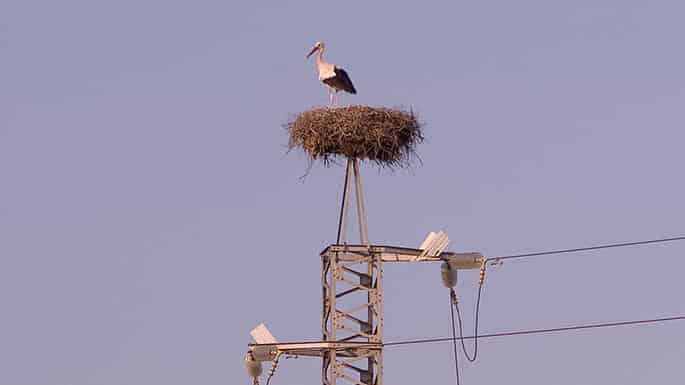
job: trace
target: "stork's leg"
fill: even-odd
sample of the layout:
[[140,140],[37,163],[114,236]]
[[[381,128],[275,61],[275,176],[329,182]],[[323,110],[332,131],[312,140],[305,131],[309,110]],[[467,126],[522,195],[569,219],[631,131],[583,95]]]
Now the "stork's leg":
[[334,93],[331,87],[328,88],[329,96],[329,107],[331,107],[333,106],[335,101],[334,98]]

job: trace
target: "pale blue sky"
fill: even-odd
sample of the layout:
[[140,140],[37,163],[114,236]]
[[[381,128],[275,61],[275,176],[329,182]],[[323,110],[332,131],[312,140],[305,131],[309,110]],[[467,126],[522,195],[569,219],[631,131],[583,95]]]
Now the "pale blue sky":
[[[341,96],[340,102],[415,108],[426,123],[421,166],[392,174],[362,167],[372,242],[416,246],[430,230],[444,229],[450,234],[454,251],[479,250],[487,256],[683,234],[685,230],[684,142],[685,58],[683,47],[685,3],[678,1],[627,1],[335,2],[129,1],[59,1],[3,0],[0,9],[0,385],[249,384],[242,362],[251,327],[264,320],[281,341],[320,338],[320,249],[334,240],[343,169],[315,167],[303,184],[297,179],[307,168],[303,154],[286,152],[287,135],[280,126],[292,114],[327,100],[306,52],[317,39],[327,42],[326,58],[346,68],[360,94]],[[685,244],[669,244],[508,263],[487,277],[481,316],[483,332],[685,314]],[[685,323],[483,340],[477,364],[463,365],[463,384],[680,384],[685,376]],[[450,335],[449,315],[437,265],[394,265],[385,267],[385,341]],[[385,384],[454,384],[450,344],[389,348],[385,356]],[[284,360],[272,384],[319,384],[320,362],[314,359]],[[459,290],[470,331],[477,273],[463,274]]]

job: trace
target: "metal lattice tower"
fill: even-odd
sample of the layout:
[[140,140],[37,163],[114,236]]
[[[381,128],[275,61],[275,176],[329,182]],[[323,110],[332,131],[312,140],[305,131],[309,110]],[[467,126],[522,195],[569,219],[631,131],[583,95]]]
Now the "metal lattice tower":
[[[441,262],[448,265],[447,272],[455,275],[457,269],[472,269],[481,268],[487,260],[478,252],[456,253],[445,251],[449,241],[445,232],[431,233],[419,248],[373,245],[369,243],[368,233],[358,159],[348,159],[336,241],[321,252],[322,268],[321,278],[322,288],[322,340],[309,342],[278,342],[263,323],[259,325],[250,333],[254,340],[245,356],[245,365],[254,385],[258,385],[262,370],[261,363],[271,361],[272,365],[267,376],[268,385],[282,356],[289,357],[307,356],[322,358],[322,385],[348,384],[359,385],[382,385],[383,370],[382,349],[383,314],[382,309],[382,288],[383,262]],[[352,185],[354,185],[357,224],[359,231],[359,243],[347,243],[347,225]]]

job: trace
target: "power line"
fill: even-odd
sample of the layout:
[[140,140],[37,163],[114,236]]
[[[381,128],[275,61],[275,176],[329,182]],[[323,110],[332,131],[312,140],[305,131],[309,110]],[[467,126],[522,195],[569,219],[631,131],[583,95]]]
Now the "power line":
[[667,242],[680,241],[685,240],[685,236],[678,236],[676,237],[655,239],[649,240],[638,241],[607,244],[593,246],[580,248],[563,249],[529,253],[509,255],[491,258],[491,260],[498,261],[496,260],[514,259],[557,254],[581,252],[603,249],[624,247]]
[[453,345],[454,361],[456,377],[456,385],[460,385],[460,378],[458,356],[456,331],[455,326],[454,307],[453,302],[454,304],[453,295],[454,291],[450,289],[450,305],[451,319],[452,341]]
[[463,352],[465,356],[469,362],[475,362],[477,358],[478,352],[479,323],[479,314],[481,298],[482,289],[482,285],[479,285],[477,298],[476,303],[475,317],[474,336],[474,349],[473,356],[470,356],[466,348],[463,336],[462,318],[458,302],[455,294],[453,307],[456,311],[458,320],[459,332],[461,339],[461,344]]
[[[563,327],[512,331],[478,335],[478,338],[489,338],[509,336],[561,332],[585,329],[604,328],[642,324],[657,323],[680,320],[685,320],[685,315],[669,317],[658,318],[605,323],[578,325]],[[384,343],[382,347],[388,347],[406,345],[433,343],[453,341],[453,338],[442,338],[420,339],[399,341]],[[464,337],[455,337],[455,339],[463,340],[476,338],[476,336],[468,336]]]

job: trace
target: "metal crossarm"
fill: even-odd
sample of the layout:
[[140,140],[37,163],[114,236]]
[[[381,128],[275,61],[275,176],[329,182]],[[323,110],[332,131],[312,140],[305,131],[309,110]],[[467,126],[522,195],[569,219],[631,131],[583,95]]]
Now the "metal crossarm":
[[[333,244],[325,248],[321,253],[322,256],[327,255],[340,254],[339,259],[343,261],[352,260],[357,260],[358,256],[370,257],[373,255],[380,255],[381,262],[436,262],[445,261],[460,269],[479,269],[486,258],[481,253],[477,252],[456,253],[447,251],[441,253],[437,256],[432,256],[422,255],[423,249],[418,249],[394,246],[378,245],[359,245]],[[354,257],[347,257],[352,254]]]

